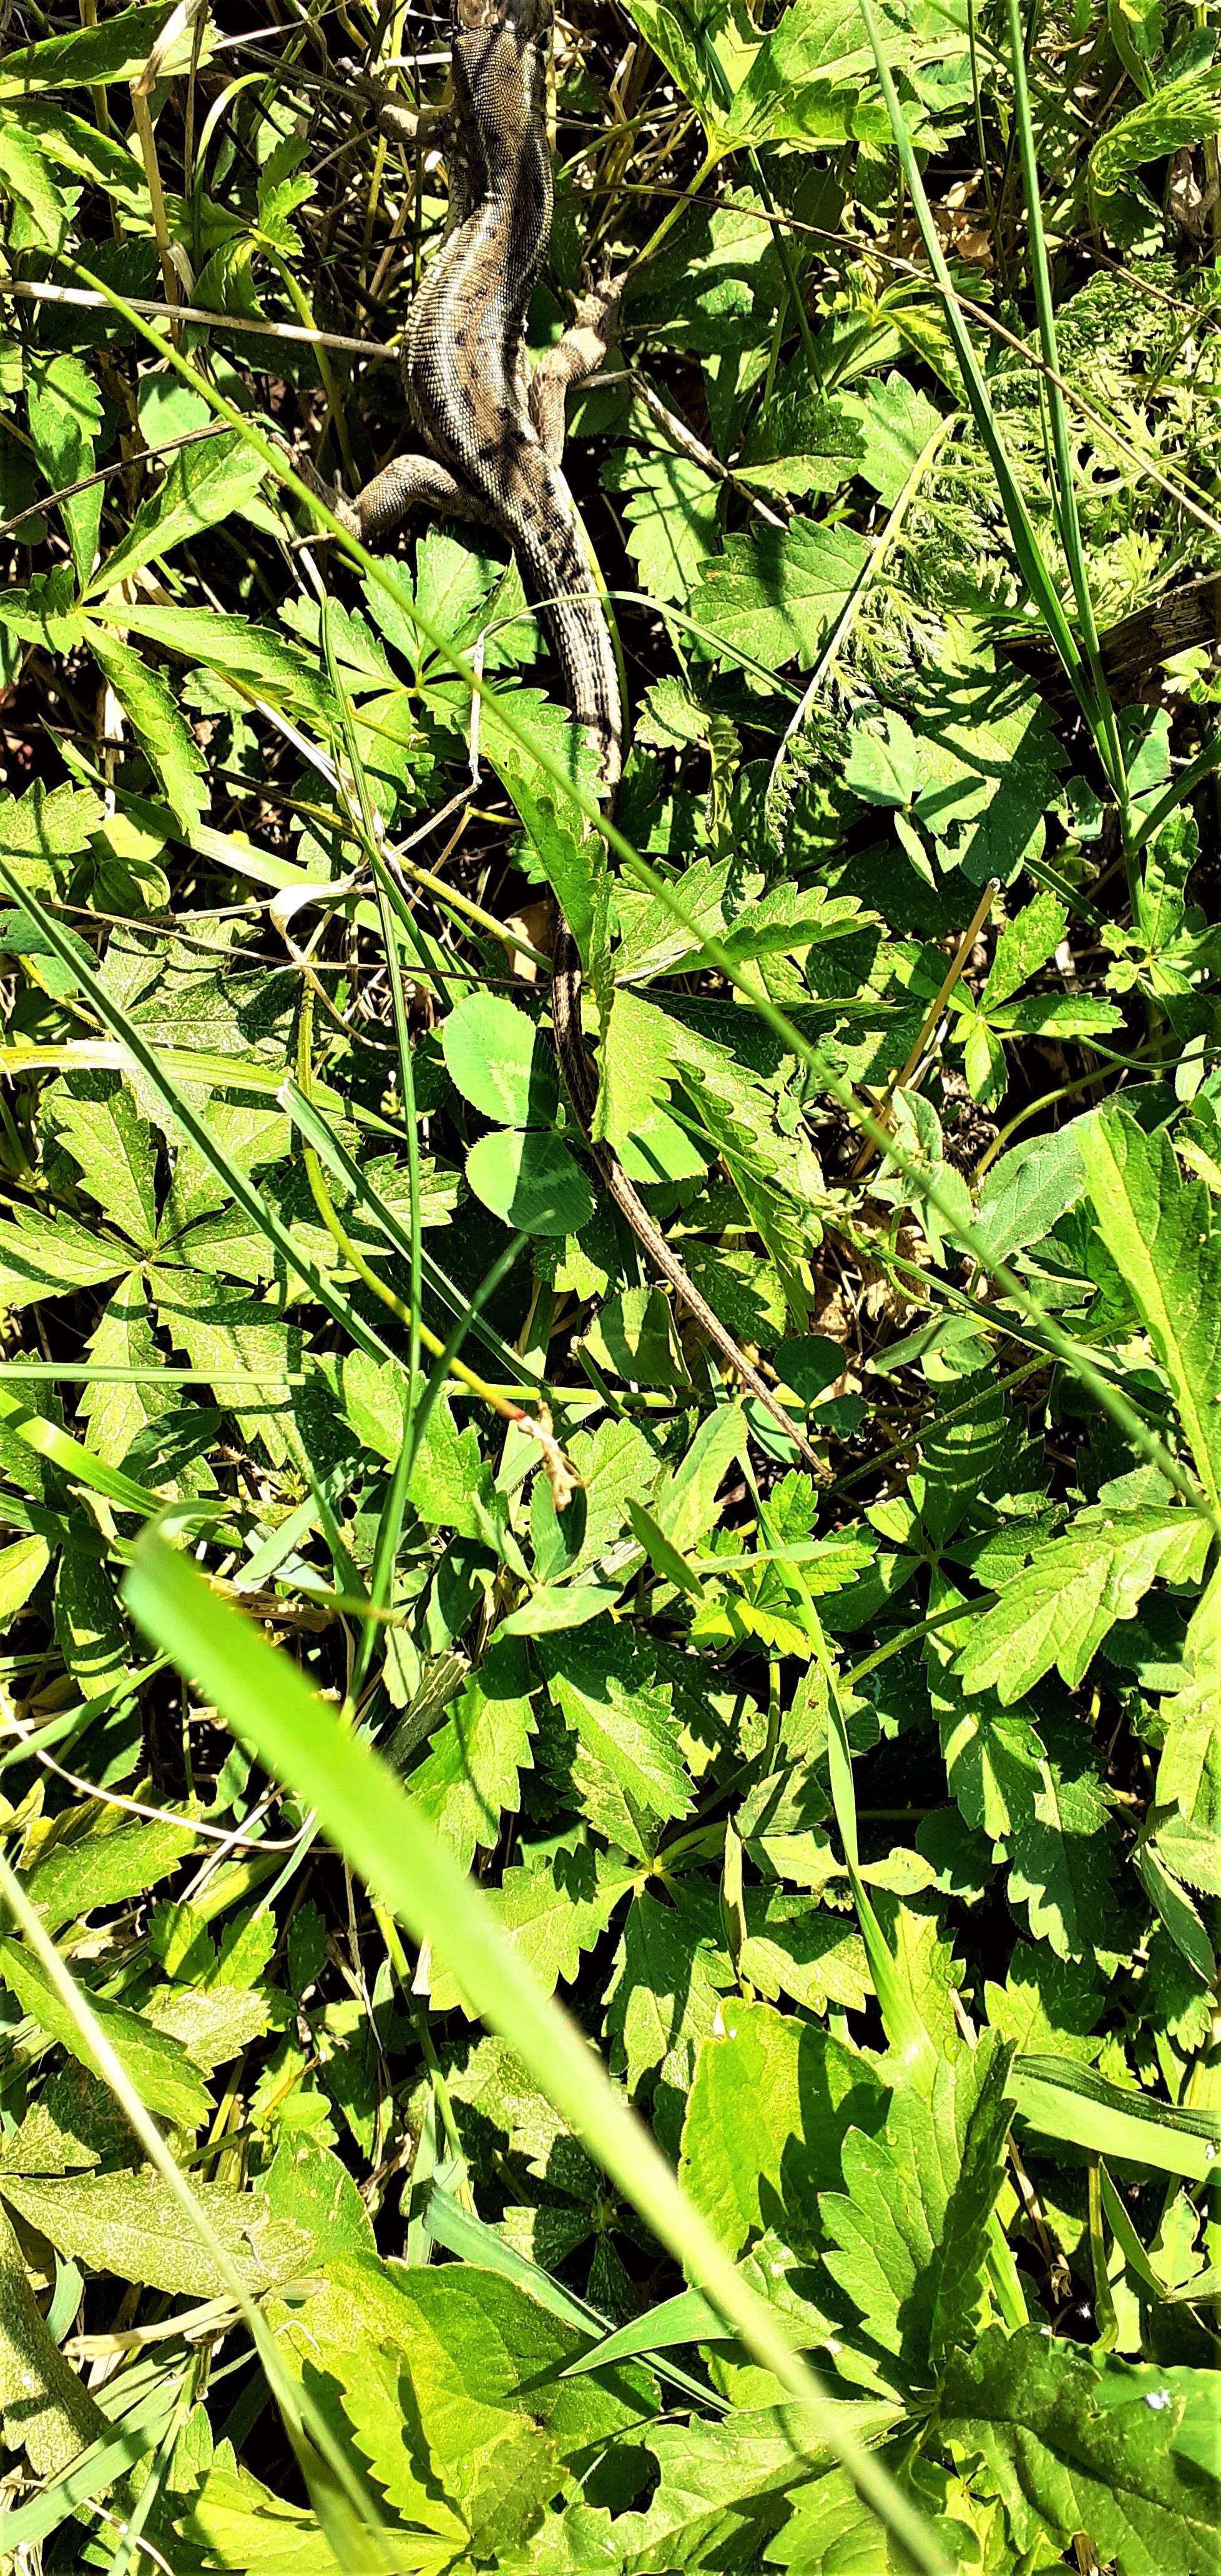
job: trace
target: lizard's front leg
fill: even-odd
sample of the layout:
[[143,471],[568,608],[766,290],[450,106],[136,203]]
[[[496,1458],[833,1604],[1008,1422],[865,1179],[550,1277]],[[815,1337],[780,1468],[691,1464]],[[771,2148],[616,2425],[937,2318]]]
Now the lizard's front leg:
[[334,512],[348,532],[368,545],[378,545],[394,534],[412,509],[421,505],[434,514],[488,523],[490,515],[481,502],[440,462],[420,452],[394,458],[351,499],[324,482],[312,466],[298,466],[303,478]]
[[557,344],[545,353],[536,366],[529,385],[529,409],[536,432],[553,463],[562,464],[565,442],[565,408],[568,391],[599,369],[617,340],[624,280],[620,279],[586,291],[578,304],[572,325]]

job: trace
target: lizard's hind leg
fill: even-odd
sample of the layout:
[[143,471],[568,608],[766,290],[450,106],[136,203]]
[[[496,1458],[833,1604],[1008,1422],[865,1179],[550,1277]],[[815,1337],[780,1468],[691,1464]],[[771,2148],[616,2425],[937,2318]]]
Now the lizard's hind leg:
[[600,368],[617,340],[623,281],[619,279],[586,291],[578,304],[573,323],[562,339],[544,354],[535,367],[529,386],[529,411],[536,431],[553,464],[562,464],[565,444],[565,409],[567,393]]

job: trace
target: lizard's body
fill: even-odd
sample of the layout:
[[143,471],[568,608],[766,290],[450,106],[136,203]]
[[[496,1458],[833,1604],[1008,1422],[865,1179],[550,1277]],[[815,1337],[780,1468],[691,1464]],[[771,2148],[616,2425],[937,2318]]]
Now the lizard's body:
[[[545,620],[563,675],[569,707],[597,747],[599,797],[611,808],[623,764],[623,710],[614,642],[588,563],[578,513],[562,471],[565,390],[603,361],[615,296],[591,295],[567,337],[530,374],[526,354],[527,306],[549,248],[553,192],[545,97],[554,0],[453,0],[453,106],[448,150],[451,198],[450,226],[417,291],[405,335],[403,371],[411,413],[428,453],[397,459],[365,487],[348,516],[364,540],[388,533],[416,502],[493,526],[508,541]],[[817,1474],[822,1464],[672,1252],[610,1146],[593,1138],[596,1086],[581,1034],[581,965],[573,934],[561,916],[555,947],[552,994],[556,1045],[567,1089],[611,1194],[659,1271],[752,1392],[791,1435]]]

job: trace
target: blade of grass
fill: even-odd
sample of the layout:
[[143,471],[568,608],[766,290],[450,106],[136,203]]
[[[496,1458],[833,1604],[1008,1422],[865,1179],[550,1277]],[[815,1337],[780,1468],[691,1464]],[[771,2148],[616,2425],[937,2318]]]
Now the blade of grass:
[[790,2399],[800,2453],[842,2461],[861,2494],[924,2576],[947,2576],[946,2561],[928,2525],[840,2420],[840,2410],[792,2348],[774,2312],[750,2289],[606,2074],[583,2033],[541,1989],[527,1963],[505,1943],[488,1900],[460,1869],[369,1743],[345,1731],[340,1718],[247,1619],[214,1596],[195,1566],[153,1532],[143,1538],[125,1585],[126,1606],[145,1632],[159,1641],[271,1770],[320,1813],[338,1849],[383,1904],[444,1959],[489,2026],[506,2038],[586,2147]]

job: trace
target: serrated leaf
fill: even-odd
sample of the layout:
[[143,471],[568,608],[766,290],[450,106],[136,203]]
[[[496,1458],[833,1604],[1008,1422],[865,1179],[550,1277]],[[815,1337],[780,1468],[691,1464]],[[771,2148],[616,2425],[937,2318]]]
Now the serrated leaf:
[[336,2557],[313,2512],[288,2502],[262,2485],[245,2466],[235,2462],[229,2444],[222,2443],[187,2511],[179,2510],[175,2526],[186,2549],[205,2554],[203,2563],[256,2576],[334,2576]]
[[802,670],[811,668],[868,559],[867,542],[851,529],[798,519],[782,532],[765,528],[729,538],[723,556],[705,567],[704,579],[691,601],[693,615],[726,647],[724,658],[733,660],[735,647],[777,671],[794,658]]
[[644,2073],[660,2065],[682,2040],[699,2041],[709,2031],[717,2001],[717,1983],[703,1948],[692,1945],[690,1923],[645,1890],[635,1895],[621,1935],[612,1979],[606,1993],[606,2030],[617,2042],[629,2089],[634,2093]]
[[696,459],[662,449],[646,453],[631,448],[603,469],[603,483],[623,498],[627,540],[641,586],[651,598],[687,603],[705,567],[720,549],[721,485]]
[[150,561],[161,560],[177,546],[247,507],[267,471],[262,460],[237,433],[179,450],[169,460],[163,485],[138,508],[124,538],[91,578],[87,595],[96,599],[121,584]]
[[870,2063],[813,2024],[731,1997],[722,2005],[719,2022],[701,2046],[683,2129],[681,2178],[726,2248],[741,2252],[753,2230],[772,2226],[797,2250],[824,2242],[818,2196],[839,2184],[841,2141],[852,2126],[872,2133],[882,2125],[887,2097]]
[[859,418],[864,452],[857,469],[861,478],[874,488],[887,509],[893,508],[923,454],[944,429],[944,419],[928,398],[895,370],[884,378],[871,377],[863,396],[846,398],[845,407]]
[[87,1344],[90,1362],[100,1367],[141,1373],[138,1383],[96,1381],[80,1389],[77,1412],[88,1425],[88,1447],[106,1463],[119,1467],[140,1434],[174,1408],[175,1395],[162,1376],[163,1355],[155,1342],[144,1277],[135,1270],[116,1285]]
[[553,1703],[573,1727],[586,1753],[617,1785],[635,1818],[667,1823],[687,1813],[694,1796],[679,1746],[670,1685],[657,1677],[646,1648],[625,1631],[606,1622],[562,1637],[539,1639],[538,1650]]
[[969,1639],[953,1669],[969,1693],[994,1689],[1004,1706],[1020,1700],[1053,1665],[1072,1688],[1082,1679],[1096,1650],[1117,1620],[1131,1618],[1156,1578],[1184,1585],[1200,1578],[1208,1554],[1209,1532],[1206,1522],[1186,1510],[1149,1507],[1130,1511],[1083,1513],[1065,1536],[1040,1549],[1030,1567],[1008,1584],[996,1606],[973,1620]]
[[516,1812],[520,1802],[520,1772],[531,1763],[532,1715],[529,1674],[522,1645],[508,1640],[490,1647],[450,1717],[435,1737],[426,1760],[411,1774],[412,1797],[465,1867],[470,1866],[477,1848],[490,1849],[495,1842],[503,1812]]
[[[10,52],[0,72],[0,96],[23,98],[26,94],[129,80],[144,68],[156,42],[166,29],[167,15],[164,0],[145,0],[145,5],[133,6],[94,26],[88,26]],[[184,26],[175,47],[165,55],[164,71],[182,68],[191,57],[191,32]]]
[[50,1560],[50,1550],[45,1537],[34,1535],[19,1540],[0,1551],[0,1619],[7,1621],[16,1617],[36,1587]]
[[558,1088],[553,1059],[535,1023],[505,998],[485,991],[470,994],[451,1012],[442,1029],[442,1050],[449,1075],[464,1098],[484,1115],[504,1125],[548,1125],[556,1104]]
[[1046,2529],[1066,2552],[1077,2534],[1087,2531],[1095,2549],[1122,2576],[1214,2576],[1221,2563],[1221,2485],[1215,2465],[1215,2389],[1212,2373],[1123,2362],[1108,2354],[1099,2366],[1069,2343],[1052,2341],[1032,2327],[1009,2336],[992,2327],[972,2354],[956,2354],[942,2391],[940,2431],[956,2456],[982,2455],[987,2480],[1004,2501],[1018,2550],[1036,2547]]
[[112,1222],[144,1251],[152,1247],[156,1234],[155,1141],[147,1123],[139,1116],[129,1091],[121,1085],[104,1098],[85,1097],[57,1086],[54,1119],[61,1138],[80,1168],[83,1186]]
[[554,1134],[533,1129],[525,1131],[494,1130],[477,1141],[466,1156],[465,1175],[477,1198],[507,1224],[529,1234],[548,1237],[578,1234],[594,1214],[595,1200],[588,1180],[566,1145]]
[[115,637],[96,624],[90,626],[88,640],[107,680],[122,705],[160,782],[173,813],[187,833],[198,823],[207,798],[205,757],[166,678]]
[[980,1000],[980,1009],[987,1013],[994,1004],[1005,1002],[1051,958],[1064,935],[1068,919],[1067,909],[1056,897],[1042,890],[1006,923],[999,936],[991,967]]
[[1005,2144],[1013,2111],[1006,2089],[1011,2051],[998,2043],[981,2041],[975,2051],[962,2050],[955,2066],[939,2058],[930,2098],[908,2083],[897,2088],[880,2138],[849,2132],[842,2153],[845,2193],[824,2195],[819,2207],[833,2245],[824,2257],[828,2271],[859,2309],[870,2336],[896,2358],[905,2380],[919,2387],[936,2380],[954,2347],[972,2342],[979,2326],[988,2223],[1003,2180]]
[[[560,1981],[572,1983],[578,1976],[582,1955],[596,1945],[635,1879],[632,1865],[615,1855],[595,1851],[582,1834],[527,1848],[521,1862],[506,1870],[500,1888],[490,1896],[505,1943],[527,1958],[541,1985],[550,1993]],[[433,1977],[432,2003],[439,2012],[464,2004],[457,1983],[443,1971]]]
[[141,1894],[172,1872],[197,1843],[191,1823],[167,1818],[156,1823],[121,1825],[112,1831],[97,1831],[62,1839],[32,1865],[24,1880],[25,1892],[51,1932],[100,1906],[117,1904]]
[[0,2416],[10,2450],[24,2450],[36,2475],[52,2478],[91,2443],[107,2433],[107,2418],[60,2350],[37,2303],[23,2262],[21,2249],[5,2211],[0,2206]]
[[0,1224],[0,1303],[16,1307],[105,1282],[128,1267],[132,1255],[120,1244],[110,1244],[60,1212],[50,1219],[37,1210],[17,1209],[12,1224]]
[[1209,1192],[1201,1182],[1183,1177],[1166,1129],[1148,1135],[1126,1111],[1106,1110],[1080,1124],[1079,1139],[1096,1225],[1138,1304],[1171,1387],[1192,1452],[1195,1469],[1215,1511],[1221,1511],[1221,1227],[1215,1227]]
[[1105,131],[1094,144],[1089,157],[1089,184],[1100,199],[1113,195],[1130,173],[1187,145],[1197,143],[1221,130],[1221,79],[1214,69],[1191,69],[1167,81]]
[[738,481],[798,498],[811,493],[836,491],[850,480],[863,455],[863,440],[848,411],[808,385],[797,384],[787,388],[778,387],[751,424],[735,474]]
[[768,2002],[785,1996],[822,2018],[831,2004],[842,2010],[863,2011],[873,1991],[864,1946],[859,1935],[834,1917],[814,1911],[805,1897],[751,1890],[746,1903],[747,1938],[743,1941],[738,1962],[741,1974]]
[[[119,2280],[203,2299],[225,2295],[227,2287],[213,2257],[162,2178],[146,2170],[41,2179],[9,2178],[3,2188],[14,2206],[61,2252]],[[310,2241],[296,2228],[272,2216],[261,2193],[194,2178],[192,2186],[216,2235],[251,2290],[256,2293],[301,2274],[311,2255]]]
[[[147,2108],[193,2132],[212,2110],[211,2097],[181,2044],[153,2030],[139,2013],[90,1994],[89,2006]],[[92,2071],[93,2061],[89,2045],[38,1962],[15,1940],[0,1942],[0,1975],[41,2030],[62,2045],[72,2057]]]

